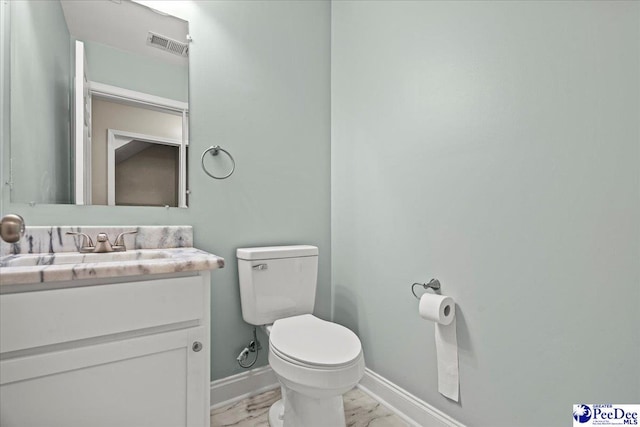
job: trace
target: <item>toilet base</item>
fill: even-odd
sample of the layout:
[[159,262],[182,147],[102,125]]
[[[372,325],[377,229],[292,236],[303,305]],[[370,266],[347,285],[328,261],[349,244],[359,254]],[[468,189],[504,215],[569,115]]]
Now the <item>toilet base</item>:
[[282,386],[283,395],[283,399],[279,400],[272,405],[269,411],[269,423],[270,427],[324,427],[328,426],[337,427],[345,427],[346,425],[342,395],[335,396],[328,398],[313,398],[286,388]]
[[283,427],[283,421],[282,416],[284,412],[284,405],[282,399],[277,401],[270,407],[268,419],[270,427]]

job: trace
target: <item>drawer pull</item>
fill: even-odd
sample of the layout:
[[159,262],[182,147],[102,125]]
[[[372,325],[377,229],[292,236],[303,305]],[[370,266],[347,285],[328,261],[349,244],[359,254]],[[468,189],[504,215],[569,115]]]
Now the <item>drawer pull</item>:
[[198,352],[202,350],[203,346],[201,342],[197,341],[195,341],[192,346],[192,349],[194,352]]

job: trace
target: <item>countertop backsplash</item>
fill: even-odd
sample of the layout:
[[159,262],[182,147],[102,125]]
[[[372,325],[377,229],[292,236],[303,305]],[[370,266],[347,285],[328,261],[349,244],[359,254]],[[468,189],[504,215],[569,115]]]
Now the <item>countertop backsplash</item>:
[[193,247],[193,233],[192,226],[52,226],[27,226],[25,233],[19,242],[10,244],[0,240],[0,256],[21,254],[44,253],[78,252],[82,243],[83,237],[76,235],[65,235],[69,231],[86,233],[95,243],[97,234],[103,232],[108,234],[110,240],[112,244],[119,233],[137,230],[136,234],[125,235],[124,239],[127,249],[153,249],[186,248]]

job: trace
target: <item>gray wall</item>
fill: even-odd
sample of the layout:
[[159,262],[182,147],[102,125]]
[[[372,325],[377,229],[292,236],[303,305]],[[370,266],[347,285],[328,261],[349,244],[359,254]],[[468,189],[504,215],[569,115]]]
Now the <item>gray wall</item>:
[[[70,83],[70,39],[60,2],[31,2],[17,1],[11,3],[11,126],[14,197],[18,202],[69,203],[71,198],[70,140],[70,110],[69,103]],[[40,142],[49,141],[48,145]]]
[[113,47],[90,41],[84,41],[86,52],[87,67],[89,80],[184,102],[188,102],[188,66],[177,65],[153,58],[120,50]]
[[[185,18],[190,22],[190,33],[194,40],[190,47],[190,120],[189,179],[191,191],[188,209],[171,208],[46,205],[31,206],[9,202],[7,191],[3,193],[4,211],[22,214],[29,225],[92,224],[189,224],[194,226],[195,246],[226,258],[228,266],[212,273],[212,378],[222,378],[242,371],[234,359],[250,339],[251,328],[241,320],[235,249],[241,246],[302,243],[316,245],[320,248],[319,280],[315,313],[325,319],[330,317],[330,8],[329,2],[217,1],[215,2],[181,2]],[[199,166],[201,152],[213,144],[219,144],[235,156],[237,168],[233,176],[223,181],[216,181],[205,175]],[[265,351],[256,367],[266,364]]]
[[[361,337],[368,367],[459,420],[473,426],[534,426],[569,425],[573,403],[640,402],[640,262],[639,44],[640,2],[333,2],[332,19],[332,248],[335,320],[354,329]],[[409,291],[410,283],[440,278],[444,293],[457,300],[461,404],[449,401],[437,392],[434,325],[417,317],[417,302]]]

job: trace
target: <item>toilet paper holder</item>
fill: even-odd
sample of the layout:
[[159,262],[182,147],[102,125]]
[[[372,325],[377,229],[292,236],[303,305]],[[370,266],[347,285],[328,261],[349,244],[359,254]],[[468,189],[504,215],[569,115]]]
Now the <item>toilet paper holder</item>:
[[430,288],[431,289],[436,290],[440,290],[441,286],[440,282],[439,280],[434,278],[435,279],[431,279],[428,283],[413,283],[412,287],[411,288],[412,293],[416,299],[420,300],[420,298],[415,292],[415,287],[417,286],[421,286],[426,290]]

